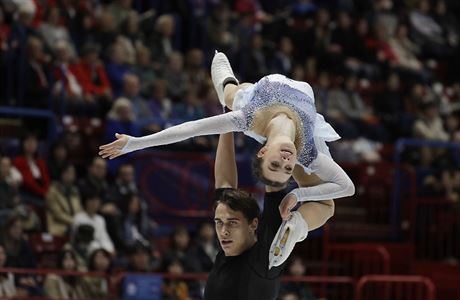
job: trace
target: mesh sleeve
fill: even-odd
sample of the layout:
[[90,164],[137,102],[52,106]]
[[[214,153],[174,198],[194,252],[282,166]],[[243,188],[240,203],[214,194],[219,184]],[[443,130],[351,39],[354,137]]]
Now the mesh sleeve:
[[236,131],[241,131],[243,128],[239,125],[244,123],[244,114],[240,111],[234,111],[228,113],[198,120],[188,122],[168,128],[157,133],[142,137],[130,137],[127,143],[121,151],[124,154],[134,151],[144,149],[150,147],[170,144],[185,140],[192,137],[217,134],[221,134]]
[[291,193],[295,195],[298,201],[314,201],[327,200],[345,197],[353,195],[355,192],[355,188],[353,183],[349,177],[345,172],[333,159],[322,153],[318,153],[317,157],[310,165],[314,174],[318,176],[323,182],[319,185],[294,189]]

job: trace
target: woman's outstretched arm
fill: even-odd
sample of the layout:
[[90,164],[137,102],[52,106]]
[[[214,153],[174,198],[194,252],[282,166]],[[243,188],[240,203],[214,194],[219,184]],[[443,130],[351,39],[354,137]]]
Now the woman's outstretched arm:
[[244,124],[244,114],[240,111],[234,111],[228,113],[198,120],[188,122],[168,128],[157,133],[142,137],[134,137],[122,134],[116,134],[117,139],[113,142],[99,147],[100,151],[99,154],[104,158],[108,158],[112,159],[121,155],[134,151],[156,146],[165,145],[175,143],[192,137],[225,133],[244,130],[241,124]]

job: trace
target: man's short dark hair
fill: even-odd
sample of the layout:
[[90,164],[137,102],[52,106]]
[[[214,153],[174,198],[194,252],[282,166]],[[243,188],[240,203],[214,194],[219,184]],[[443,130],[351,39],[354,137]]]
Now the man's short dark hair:
[[224,204],[233,210],[242,212],[246,219],[250,222],[254,219],[259,217],[260,211],[259,207],[256,200],[248,193],[242,190],[238,189],[225,189],[215,203],[214,209],[216,209],[219,204]]
[[256,153],[252,161],[252,171],[254,176],[264,184],[273,187],[277,188],[286,186],[287,182],[282,182],[274,181],[270,180],[263,175],[262,165],[263,161],[263,157],[258,157]]

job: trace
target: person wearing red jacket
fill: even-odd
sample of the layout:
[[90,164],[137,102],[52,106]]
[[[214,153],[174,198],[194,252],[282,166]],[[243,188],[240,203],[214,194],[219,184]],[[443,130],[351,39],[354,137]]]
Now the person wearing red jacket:
[[82,58],[79,62],[71,67],[79,71],[76,72],[78,81],[82,87],[85,94],[89,94],[95,96],[108,96],[112,95],[111,90],[110,82],[105,71],[104,65],[100,61],[98,57],[98,51],[97,47],[90,45],[83,48],[83,54]]
[[23,150],[23,154],[16,157],[14,161],[15,167],[19,170],[23,177],[23,182],[22,187],[23,191],[33,196],[44,199],[50,184],[50,180],[47,166],[44,160],[40,158],[36,155],[38,146],[37,136],[29,133],[25,137],[22,144]]
[[99,49],[94,45],[89,44],[83,48],[82,59],[77,63],[69,66],[70,71],[74,74],[83,91],[83,96],[86,101],[89,102],[97,101],[102,111],[106,111],[111,107],[112,90],[104,65],[99,59]]

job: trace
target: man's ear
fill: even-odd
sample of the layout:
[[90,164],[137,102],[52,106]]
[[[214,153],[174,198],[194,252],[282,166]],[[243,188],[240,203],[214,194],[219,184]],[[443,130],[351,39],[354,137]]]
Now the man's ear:
[[258,218],[254,218],[250,224],[249,225],[249,229],[250,227],[251,231],[255,232],[257,230],[258,224]]
[[258,151],[257,156],[258,158],[262,158],[264,156],[268,149],[266,146],[264,146]]

